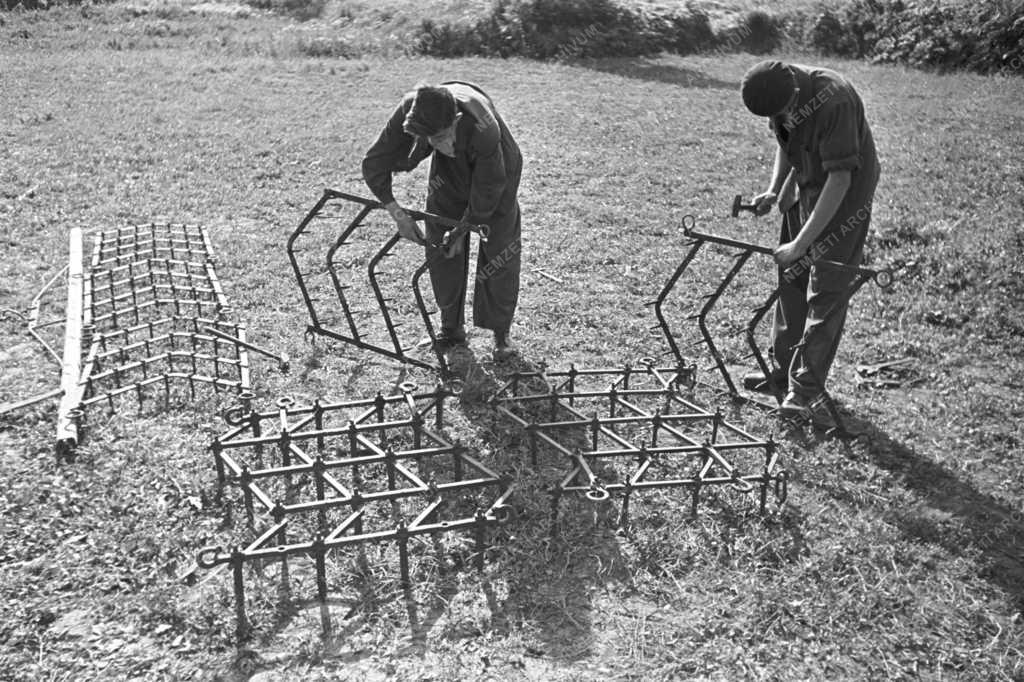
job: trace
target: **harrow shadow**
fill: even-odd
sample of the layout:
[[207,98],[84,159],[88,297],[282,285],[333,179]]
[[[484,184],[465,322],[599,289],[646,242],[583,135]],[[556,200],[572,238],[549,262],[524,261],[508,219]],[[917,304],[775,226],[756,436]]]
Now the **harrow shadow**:
[[[644,565],[643,548],[623,545],[634,540],[630,510],[645,509],[647,493],[668,495],[675,514],[696,516],[699,502],[734,488],[759,500],[763,515],[766,495],[772,489],[784,499],[785,473],[776,469],[775,442],[759,440],[725,420],[721,411],[709,412],[686,399],[681,392],[692,385],[692,366],[660,367],[649,357],[635,367],[560,370],[525,361],[498,374],[476,365],[469,370],[483,380],[468,382],[463,392],[463,410],[470,412],[478,430],[493,432],[508,450],[517,452],[517,523],[508,529],[507,542],[500,542],[500,578],[484,586],[493,626],[507,632],[516,624],[530,635],[526,652],[570,663],[589,656],[596,641],[597,606],[593,599],[609,584],[633,585],[633,573]],[[493,393],[483,410],[466,396],[481,396]],[[507,590],[503,599],[498,596],[499,586]]]
[[[553,512],[559,482],[565,475],[566,467],[547,458],[531,463],[525,436],[512,433],[511,424],[494,410],[490,400],[513,375],[541,372],[545,365],[519,356],[502,364],[482,363],[470,352],[451,363],[453,373],[464,382],[460,399],[462,410],[478,432],[490,434],[504,465],[512,467],[518,492],[511,502],[516,511],[515,521],[497,529],[500,538],[490,544],[493,555],[486,563],[492,568],[481,576],[481,586],[490,615],[489,631],[506,637],[516,628],[524,628],[533,634],[526,653],[570,662],[586,658],[593,643],[594,607],[592,599],[593,588],[604,584],[612,574],[627,581],[626,561],[619,549],[620,536],[613,530],[618,518],[610,503],[596,506],[587,500],[561,498],[557,518]],[[582,429],[566,442],[581,448],[587,447],[587,432]]]

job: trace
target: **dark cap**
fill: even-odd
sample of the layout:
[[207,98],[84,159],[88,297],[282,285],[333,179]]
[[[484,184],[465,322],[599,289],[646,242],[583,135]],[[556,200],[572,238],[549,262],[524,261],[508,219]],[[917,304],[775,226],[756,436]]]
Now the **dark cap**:
[[418,85],[416,90],[412,105],[404,121],[403,129],[406,133],[421,137],[428,137],[438,133],[451,125],[456,116],[457,108],[454,97],[450,91],[442,87],[436,86]]
[[781,112],[791,100],[796,87],[796,79],[789,67],[781,62],[772,60],[760,62],[748,70],[742,81],[741,92],[744,103],[751,112],[759,116],[773,116]]

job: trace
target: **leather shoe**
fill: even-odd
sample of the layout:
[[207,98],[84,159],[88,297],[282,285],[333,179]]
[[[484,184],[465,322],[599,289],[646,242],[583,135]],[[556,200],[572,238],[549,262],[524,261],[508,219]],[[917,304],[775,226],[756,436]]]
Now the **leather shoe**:
[[501,362],[509,359],[516,355],[518,352],[511,340],[509,332],[495,332],[494,337],[494,343],[493,358],[495,362]]
[[775,394],[786,390],[788,382],[787,374],[780,370],[771,373],[767,380],[763,372],[755,371],[746,374],[743,378],[743,387],[748,390],[768,394]]

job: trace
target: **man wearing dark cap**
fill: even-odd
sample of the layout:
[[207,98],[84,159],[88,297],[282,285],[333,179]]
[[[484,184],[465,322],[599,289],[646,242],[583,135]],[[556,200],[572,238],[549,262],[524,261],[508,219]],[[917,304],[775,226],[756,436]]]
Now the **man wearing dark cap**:
[[777,201],[782,214],[787,215],[774,257],[779,267],[780,294],[773,315],[770,352],[775,368],[770,376],[749,373],[743,381],[746,387],[771,392],[782,388],[786,395],[779,409],[784,415],[809,417],[818,411],[826,380],[839,342],[847,313],[846,292],[851,282],[850,273],[815,261],[830,261],[859,266],[870,221],[872,200],[879,175],[878,159],[860,96],[846,79],[832,70],[764,60],[745,74],[741,88],[744,104],[755,115],[767,117],[778,146],[769,189],[753,198],[759,215],[765,215]]
[[437,215],[489,227],[488,241],[480,243],[473,304],[473,325],[494,331],[494,360],[500,361],[514,354],[509,334],[518,298],[520,280],[521,222],[517,195],[522,165],[520,150],[490,98],[476,85],[452,80],[436,86],[420,85],[404,96],[362,162],[363,176],[368,186],[396,222],[400,235],[425,246],[432,286],[441,317],[441,331],[438,342],[444,353],[465,344],[464,309],[467,286],[469,234],[446,250],[434,246],[445,232],[443,227],[427,223],[426,241],[411,216],[396,202],[392,189],[392,173],[412,170],[429,155],[431,159],[426,210]]

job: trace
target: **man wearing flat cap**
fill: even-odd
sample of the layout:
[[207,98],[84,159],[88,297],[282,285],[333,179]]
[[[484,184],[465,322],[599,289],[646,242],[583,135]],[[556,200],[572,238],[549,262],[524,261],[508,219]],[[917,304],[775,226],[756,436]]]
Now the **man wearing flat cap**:
[[443,227],[426,223],[426,240],[415,223],[395,199],[392,189],[392,173],[413,170],[424,158],[431,157],[426,210],[437,215],[489,227],[488,241],[480,243],[473,303],[473,325],[493,331],[495,361],[501,361],[514,354],[509,334],[518,298],[520,280],[521,222],[517,195],[522,165],[520,150],[490,98],[475,84],[453,81],[432,85],[419,85],[401,99],[381,133],[365,155],[361,168],[367,185],[396,222],[400,235],[425,246],[434,296],[441,315],[441,331],[437,342],[444,353],[465,344],[464,309],[467,287],[469,234],[444,250],[436,246],[445,231]]
[[778,145],[769,189],[753,198],[758,215],[766,214],[777,201],[781,213],[787,215],[774,256],[779,268],[780,294],[773,313],[770,354],[776,366],[771,375],[749,374],[743,379],[746,388],[786,394],[779,411],[790,416],[810,416],[817,408],[844,327],[851,273],[815,261],[829,261],[859,266],[870,221],[872,200],[879,175],[878,159],[860,96],[846,79],[832,70],[766,60],[748,70],[740,87],[744,104],[755,115],[767,118]]

